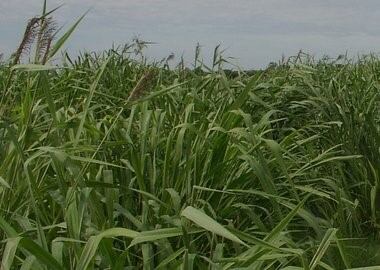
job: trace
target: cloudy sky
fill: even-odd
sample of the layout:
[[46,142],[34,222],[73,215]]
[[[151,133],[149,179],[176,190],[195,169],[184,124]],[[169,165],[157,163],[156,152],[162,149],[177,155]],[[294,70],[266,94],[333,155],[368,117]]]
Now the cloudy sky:
[[[347,51],[354,56],[359,53],[380,52],[380,1],[374,0],[215,0],[48,0],[48,7],[53,8],[60,4],[65,5],[56,12],[56,19],[62,25],[68,26],[88,9],[92,9],[66,46],[72,54],[82,50],[98,50],[109,48],[113,43],[122,44],[137,36],[144,40],[156,42],[147,52],[150,57],[160,59],[173,52],[177,56],[184,55],[188,61],[193,58],[194,50],[197,41],[202,45],[204,58],[210,58],[214,47],[220,43],[226,51],[226,56],[233,56],[240,65],[246,68],[265,67],[269,62],[279,60],[282,55],[289,56],[294,55],[301,49],[318,57],[323,55],[336,56]],[[10,53],[17,45],[21,38],[27,19],[40,13],[43,0],[0,0],[0,52]]]

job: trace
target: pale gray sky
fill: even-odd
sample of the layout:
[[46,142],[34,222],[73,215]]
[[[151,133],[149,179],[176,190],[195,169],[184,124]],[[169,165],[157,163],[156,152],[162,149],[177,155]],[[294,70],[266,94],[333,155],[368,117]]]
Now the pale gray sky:
[[[65,4],[55,15],[59,23],[68,26],[89,8],[92,9],[67,45],[71,52],[82,50],[100,50],[108,48],[114,43],[121,44],[129,41],[137,35],[144,40],[158,42],[147,51],[148,56],[160,59],[174,52],[177,57],[184,53],[186,59],[192,60],[196,43],[203,45],[203,54],[205,58],[211,57],[214,47],[220,43],[227,50],[226,55],[235,57],[240,65],[246,68],[264,67],[271,61],[278,61],[283,53],[286,56],[294,55],[301,49],[318,57],[323,55],[336,56],[347,51],[352,55],[380,51],[380,2],[375,0],[173,0],[48,0],[48,7],[52,8],[60,4]],[[10,53],[17,45],[21,38],[27,19],[40,13],[43,0],[0,0],[0,52]]]

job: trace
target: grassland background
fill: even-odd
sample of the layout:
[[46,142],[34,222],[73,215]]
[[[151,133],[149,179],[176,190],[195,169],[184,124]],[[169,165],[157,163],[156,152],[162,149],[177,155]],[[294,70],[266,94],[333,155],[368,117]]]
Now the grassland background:
[[380,60],[375,56],[364,56],[357,61],[341,58],[337,60],[316,60],[301,54],[259,72],[227,71],[222,67],[226,61],[216,48],[212,66],[202,64],[201,53],[197,47],[193,69],[188,69],[181,63],[175,68],[170,68],[166,61],[149,64],[143,56],[141,42],[99,53],[85,53],[75,58],[65,55],[60,66],[51,66],[48,60],[53,58],[74,27],[50,48],[43,44],[47,58],[37,53],[28,64],[21,64],[13,58],[0,64],[1,103],[0,108],[0,249],[3,269],[278,269],[344,269],[380,265],[379,225],[380,125]]

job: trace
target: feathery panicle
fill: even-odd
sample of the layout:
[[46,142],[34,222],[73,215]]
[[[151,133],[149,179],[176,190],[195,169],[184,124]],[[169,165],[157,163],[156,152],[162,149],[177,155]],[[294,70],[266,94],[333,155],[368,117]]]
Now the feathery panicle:
[[136,100],[143,96],[148,90],[155,76],[155,73],[153,69],[149,69],[149,70],[145,72],[145,73],[139,80],[136,85],[131,92],[131,93],[127,101],[127,102]]
[[36,37],[40,18],[36,17],[35,17],[30,20],[29,21],[26,27],[23,38],[19,46],[14,55],[14,59],[13,64],[17,64],[20,60],[22,54],[29,51]]
[[46,62],[48,53],[57,28],[57,24],[55,22],[52,17],[48,17],[41,20],[39,29],[38,34],[37,44],[36,57],[37,60],[42,60],[42,64]]
[[54,38],[54,36],[50,37],[47,41],[46,46],[42,60],[42,64],[46,64],[46,63],[48,59],[49,51],[51,47],[51,44]]
[[34,42],[36,41],[36,62],[40,62],[45,63],[47,60],[47,56],[57,28],[55,23],[52,17],[45,18],[43,17],[34,17],[27,24],[23,38],[14,56],[14,64],[19,63],[21,56],[25,53],[29,52]]

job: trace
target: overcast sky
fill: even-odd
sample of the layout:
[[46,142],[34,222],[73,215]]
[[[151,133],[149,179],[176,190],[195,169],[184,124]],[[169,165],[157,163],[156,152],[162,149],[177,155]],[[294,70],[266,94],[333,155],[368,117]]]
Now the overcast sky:
[[[58,23],[68,26],[88,9],[92,9],[67,45],[68,49],[73,53],[83,50],[99,50],[109,48],[113,43],[122,44],[129,41],[136,35],[145,40],[156,42],[147,52],[150,57],[160,59],[173,52],[178,57],[183,54],[188,61],[193,58],[194,50],[197,41],[203,46],[203,56],[209,59],[215,46],[220,43],[226,50],[226,56],[233,56],[240,65],[246,68],[265,67],[269,62],[279,60],[283,54],[287,56],[294,55],[301,49],[318,57],[323,55],[336,56],[347,51],[352,55],[359,53],[380,52],[380,1],[375,0],[173,0],[48,0],[48,7],[52,8],[60,4],[65,5],[55,13]],[[27,19],[40,13],[43,0],[0,0],[0,52],[8,53],[16,47],[21,38]]]

